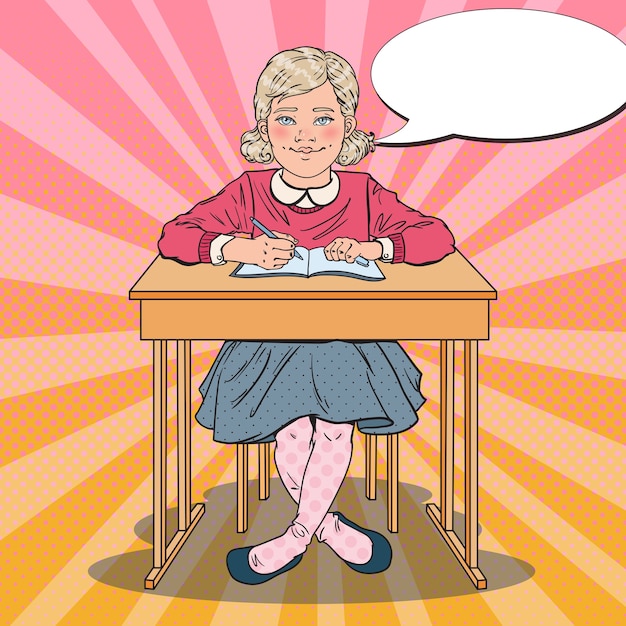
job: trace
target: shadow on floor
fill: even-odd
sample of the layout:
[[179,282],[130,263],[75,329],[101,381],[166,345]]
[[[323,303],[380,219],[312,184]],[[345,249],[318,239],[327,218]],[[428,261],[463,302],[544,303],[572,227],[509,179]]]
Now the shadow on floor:
[[[364,495],[364,479],[346,478],[333,508],[361,525],[382,532],[391,543],[394,555],[390,568],[381,575],[364,575],[353,571],[339,559],[331,549],[314,539],[300,564],[290,572],[261,585],[251,586],[239,584],[230,578],[225,563],[226,552],[236,547],[257,544],[282,533],[294,517],[296,508],[278,479],[271,480],[271,498],[265,501],[258,501],[258,481],[250,481],[248,533],[236,533],[236,484],[221,485],[205,493],[205,512],[183,548],[154,590],[144,590],[144,579],[152,567],[152,548],[113,556],[93,564],[88,571],[94,579],[104,584],[136,592],[175,597],[229,602],[322,604],[403,601],[483,593],[520,584],[533,576],[535,570],[528,562],[493,552],[479,550],[479,566],[488,580],[488,590],[477,592],[426,514],[425,502],[431,500],[431,493],[418,486],[401,483],[399,489],[399,534],[387,532],[386,483],[379,480],[377,500],[367,500]],[[152,515],[137,522],[135,529],[137,536],[148,544],[152,544]],[[177,508],[167,511],[168,534],[172,536],[177,525]],[[463,540],[464,516],[455,513],[454,527]]]

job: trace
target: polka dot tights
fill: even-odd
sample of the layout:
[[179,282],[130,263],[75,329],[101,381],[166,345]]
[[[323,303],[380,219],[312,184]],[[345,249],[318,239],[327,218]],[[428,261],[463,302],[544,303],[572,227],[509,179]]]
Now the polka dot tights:
[[299,554],[304,552],[315,534],[319,541],[326,543],[341,557],[353,563],[365,563],[371,558],[372,550],[371,540],[363,534],[341,523],[338,518],[328,512],[333,501],[345,477],[351,458],[353,425],[329,423],[317,418],[314,429],[309,417],[303,417],[293,422],[277,433],[275,460],[279,474],[289,494],[298,505],[297,515],[284,534],[269,541],[254,547],[249,554],[249,563],[253,570],[259,573],[270,573],[279,569]]

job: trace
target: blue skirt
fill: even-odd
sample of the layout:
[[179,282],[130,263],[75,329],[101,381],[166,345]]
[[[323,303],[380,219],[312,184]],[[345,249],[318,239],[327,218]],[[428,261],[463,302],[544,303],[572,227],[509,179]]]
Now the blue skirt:
[[300,416],[311,416],[335,423],[354,422],[364,434],[390,434],[405,431],[417,423],[416,411],[426,402],[419,389],[421,373],[397,342],[275,342],[229,341],[224,343],[200,389],[203,401],[195,417],[201,425],[214,431],[214,440],[223,443],[256,443],[273,441],[277,432]]

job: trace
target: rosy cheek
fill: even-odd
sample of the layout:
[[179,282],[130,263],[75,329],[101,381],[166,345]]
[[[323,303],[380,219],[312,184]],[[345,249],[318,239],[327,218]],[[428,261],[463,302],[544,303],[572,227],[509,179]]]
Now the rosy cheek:
[[270,139],[275,142],[277,141],[282,143],[289,139],[291,133],[287,126],[277,125],[271,128]]
[[341,127],[336,125],[332,126],[322,128],[320,134],[320,138],[326,143],[335,143],[343,140],[343,131]]

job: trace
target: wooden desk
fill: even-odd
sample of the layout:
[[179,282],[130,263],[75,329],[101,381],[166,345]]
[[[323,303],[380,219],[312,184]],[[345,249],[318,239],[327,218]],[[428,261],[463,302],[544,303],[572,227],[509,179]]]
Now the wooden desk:
[[[130,299],[141,300],[141,339],[154,341],[154,565],[145,582],[146,588],[154,588],[205,511],[203,503],[191,506],[190,420],[191,394],[191,340],[290,340],[299,339],[322,340],[390,340],[407,339],[440,340],[441,346],[441,508],[429,503],[426,510],[439,531],[478,589],[486,589],[486,580],[478,567],[478,340],[489,338],[489,301],[497,297],[495,290],[458,251],[438,263],[422,266],[380,264],[387,280],[374,282],[339,277],[242,279],[228,276],[237,265],[230,263],[218,267],[204,264],[185,266],[158,256],[130,291]],[[166,440],[166,340],[176,340],[177,352],[179,530],[166,546],[165,515],[166,511],[165,472]],[[453,531],[454,340],[464,341],[465,387],[465,545]]]

